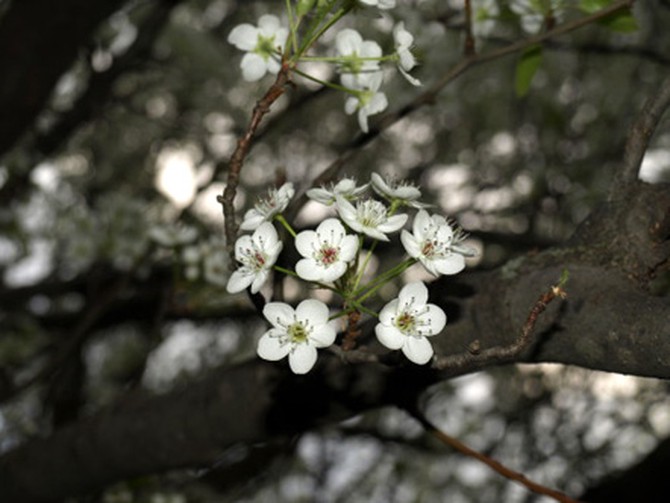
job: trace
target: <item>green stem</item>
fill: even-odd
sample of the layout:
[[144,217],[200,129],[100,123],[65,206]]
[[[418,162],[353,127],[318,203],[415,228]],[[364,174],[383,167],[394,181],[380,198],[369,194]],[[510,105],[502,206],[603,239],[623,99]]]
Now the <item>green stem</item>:
[[282,225],[291,235],[294,239],[296,236],[296,232],[283,216],[283,215],[279,214],[274,217],[274,218],[282,224]]
[[373,294],[387,282],[401,274],[412,265],[416,263],[416,259],[409,258],[380,276],[369,285],[367,285],[354,293],[354,297],[358,297],[355,302],[361,303]]
[[372,256],[374,250],[378,242],[376,239],[372,244],[369,250],[362,266],[357,276],[353,286],[354,291],[357,289],[359,284]]
[[345,87],[333,82],[324,81],[304,72],[300,70],[297,67],[293,69],[294,73],[295,73],[307,79],[320,84],[327,87],[350,94],[357,96],[362,92],[355,90]]
[[[344,8],[340,8],[321,28],[317,30],[315,34],[310,34],[302,44],[299,49],[297,55],[298,58],[308,49],[331,27],[348,12],[352,8],[349,6],[345,6]],[[325,15],[318,19],[319,24]]]
[[295,277],[299,277],[296,272],[286,268],[276,265],[272,267],[277,271],[281,272],[287,275]]
[[297,25],[294,18],[291,4],[291,0],[286,0],[286,9],[289,21],[290,35],[290,41],[291,39],[290,45],[292,46],[294,54],[296,53],[298,47],[297,44]]

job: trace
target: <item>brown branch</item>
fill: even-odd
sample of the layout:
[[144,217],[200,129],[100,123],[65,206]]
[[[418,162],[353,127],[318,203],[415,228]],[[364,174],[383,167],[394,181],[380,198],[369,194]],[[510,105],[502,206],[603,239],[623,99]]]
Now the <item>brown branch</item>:
[[411,415],[422,424],[425,430],[436,438],[441,442],[485,464],[504,477],[519,483],[534,493],[544,495],[563,503],[578,503],[578,501],[559,491],[544,486],[529,479],[523,474],[507,467],[501,463],[479,452],[472,449],[457,439],[448,435],[434,426],[424,415],[416,410],[407,410]]
[[568,296],[562,287],[567,280],[567,274],[564,272],[564,276],[558,284],[551,287],[539,297],[533,306],[523,326],[519,336],[511,345],[493,347],[481,350],[478,340],[474,341],[469,348],[469,352],[441,357],[437,356],[433,359],[432,367],[441,370],[446,370],[460,374],[473,371],[492,364],[498,364],[513,361],[519,357],[522,353],[530,347],[533,341],[533,332],[540,314],[544,312],[549,304],[557,297],[564,299]]
[[609,195],[609,201],[624,198],[628,192],[629,187],[637,181],[640,167],[651,138],[663,115],[670,105],[670,76],[664,80],[656,94],[649,98],[630,130],[621,167],[614,177]]
[[472,11],[471,0],[464,0],[465,16],[465,32],[464,55],[465,57],[469,57],[475,54],[475,45],[474,38],[472,30]]
[[236,239],[238,227],[235,219],[234,200],[241,170],[246,156],[250,150],[253,138],[264,116],[269,112],[272,105],[285,91],[286,85],[290,83],[289,68],[283,64],[275,81],[265,94],[257,103],[253,110],[252,116],[248,127],[244,135],[238,139],[237,146],[230,159],[226,186],[218,201],[222,204],[227,248],[232,260],[231,267],[234,266],[234,243]]

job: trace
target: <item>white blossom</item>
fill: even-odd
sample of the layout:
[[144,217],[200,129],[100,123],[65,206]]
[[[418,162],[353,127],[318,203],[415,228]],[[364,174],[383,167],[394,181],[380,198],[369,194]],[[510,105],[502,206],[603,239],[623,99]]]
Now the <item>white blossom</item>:
[[243,221],[239,227],[243,230],[255,230],[262,222],[270,221],[277,215],[285,210],[294,195],[295,191],[292,183],[287,182],[278,189],[273,188],[269,189],[267,196],[259,201],[254,207],[246,212]]
[[394,8],[396,4],[396,0],[359,0],[360,3],[366,6],[370,6],[377,7],[380,9],[386,10]]
[[303,374],[308,372],[316,362],[317,356],[317,348],[327,347],[333,343],[336,337],[336,329],[328,322],[329,312],[328,308],[323,302],[313,299],[309,299],[301,302],[295,310],[287,304],[279,302],[271,302],[265,305],[263,312],[266,319],[272,324],[272,328],[265,333],[258,342],[257,353],[261,358],[272,361],[277,361],[288,355],[290,368],[295,374]]
[[385,234],[398,231],[406,223],[408,216],[405,214],[388,215],[388,209],[381,202],[370,199],[357,202],[355,207],[343,197],[338,195],[336,198],[337,209],[340,216],[345,223],[352,229],[357,232],[363,233],[372,238],[384,241],[390,241]]
[[457,274],[465,268],[465,256],[475,256],[475,251],[471,248],[462,244],[464,236],[459,230],[454,231],[445,218],[439,215],[430,216],[424,209],[416,214],[413,224],[413,234],[403,230],[401,234],[401,242],[410,256],[420,261],[427,271],[436,276]]
[[371,178],[371,184],[376,193],[391,201],[398,201],[408,206],[416,208],[424,208],[430,206],[417,200],[422,196],[420,190],[414,185],[408,182],[395,182],[391,181],[390,183],[385,180],[377,173],[372,173]]
[[344,178],[334,185],[331,184],[330,188],[320,187],[310,189],[305,193],[309,198],[325,205],[329,206],[335,203],[337,195],[340,195],[351,201],[356,199],[367,190],[368,184],[361,186],[356,186],[356,180],[349,178]]
[[355,258],[358,247],[358,240],[356,236],[346,234],[344,226],[336,218],[329,218],[321,223],[315,231],[307,230],[298,234],[295,239],[295,245],[297,250],[304,258],[296,263],[296,273],[302,278],[309,281],[328,282],[333,282],[340,278],[346,271],[349,263]]
[[417,79],[409,74],[408,72],[416,66],[416,59],[410,50],[414,41],[414,37],[404,27],[404,22],[400,22],[394,26],[393,32],[394,42],[396,53],[398,57],[398,68],[402,75],[414,86],[420,86],[421,82]]
[[159,225],[155,225],[149,229],[149,237],[159,244],[165,247],[172,247],[179,246],[193,242],[196,238],[198,234],[197,229],[191,226]]
[[394,350],[400,349],[409,360],[417,364],[426,364],[432,357],[434,352],[431,344],[427,338],[437,334],[446,326],[446,315],[441,308],[433,304],[428,304],[428,290],[422,282],[412,282],[402,288],[397,298],[391,301],[382,308],[379,315],[379,322],[374,329],[379,342],[388,348]]
[[358,111],[357,116],[360,128],[365,133],[369,132],[368,121],[368,116],[379,113],[385,110],[389,104],[385,93],[379,91],[383,77],[381,72],[376,72],[369,75],[365,83],[366,87],[358,91],[356,95],[348,97],[345,103],[345,112],[350,115]]
[[241,265],[237,270],[233,272],[227,284],[227,292],[232,293],[240,292],[251,286],[251,293],[257,293],[266,281],[272,268],[283,246],[273,225],[268,222],[263,222],[251,236],[247,235],[242,236],[235,242],[235,258]]
[[339,68],[342,83],[345,87],[356,90],[370,89],[371,79],[382,77],[379,61],[382,55],[382,50],[378,43],[374,41],[364,40],[356,30],[350,29],[343,29],[337,34],[335,43],[338,54],[342,59]]
[[239,49],[247,52],[242,59],[241,66],[243,77],[246,81],[256,81],[261,79],[266,73],[277,74],[281,67],[280,59],[278,53],[282,51],[288,36],[288,28],[281,26],[280,19],[273,15],[267,14],[259,18],[257,27],[247,23],[240,24],[231,31],[228,37],[228,41]]

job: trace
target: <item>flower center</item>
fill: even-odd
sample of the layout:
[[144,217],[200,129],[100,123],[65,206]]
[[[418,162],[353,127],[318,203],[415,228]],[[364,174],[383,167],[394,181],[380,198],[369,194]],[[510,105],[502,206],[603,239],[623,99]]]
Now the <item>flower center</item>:
[[304,325],[300,322],[295,322],[287,328],[287,332],[291,342],[296,343],[303,343],[307,341],[308,335],[308,331]]
[[374,228],[378,226],[385,220],[386,214],[386,210],[380,202],[372,200],[363,201],[358,208],[359,218],[361,225]]
[[274,35],[269,37],[265,37],[261,35],[258,35],[257,44],[254,52],[260,55],[266,61],[273,55],[275,48],[274,39]]
[[398,329],[405,334],[414,332],[416,327],[417,321],[415,317],[411,313],[407,312],[402,312],[395,320],[395,324]]
[[325,245],[318,251],[318,261],[327,266],[337,262],[339,253],[338,249],[331,246]]

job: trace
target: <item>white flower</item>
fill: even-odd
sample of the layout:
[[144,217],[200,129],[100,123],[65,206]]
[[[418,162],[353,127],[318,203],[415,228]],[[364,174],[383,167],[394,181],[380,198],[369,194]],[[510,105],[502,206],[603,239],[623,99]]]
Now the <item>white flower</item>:
[[407,252],[411,257],[419,260],[428,272],[436,276],[456,274],[464,269],[465,265],[464,256],[472,256],[476,254],[474,250],[462,244],[464,236],[459,230],[454,231],[445,218],[439,215],[430,216],[424,209],[417,213],[413,223],[413,235],[403,229],[401,236],[401,241]]
[[283,50],[288,34],[288,29],[281,26],[279,19],[273,15],[267,14],[259,17],[258,28],[246,22],[237,26],[229,33],[228,42],[234,45],[239,49],[247,52],[242,59],[240,66],[245,80],[250,82],[259,80],[268,72],[276,75],[281,67],[278,53]]
[[367,6],[375,6],[381,9],[386,10],[394,8],[396,4],[396,0],[359,0],[360,3]]
[[240,226],[241,230],[255,230],[262,222],[271,221],[277,215],[284,211],[288,205],[295,192],[292,182],[287,182],[278,189],[273,188],[269,189],[267,197],[259,200],[255,207],[249,210],[245,214],[244,219]]
[[235,257],[242,265],[232,273],[227,285],[227,292],[232,293],[240,292],[251,286],[251,293],[257,293],[267,279],[272,268],[283,246],[273,225],[268,222],[263,222],[251,236],[245,235],[240,237],[235,244]]
[[391,201],[399,201],[404,204],[418,209],[427,207],[430,205],[417,201],[421,196],[420,190],[415,186],[408,182],[395,182],[387,183],[378,173],[372,173],[371,178],[371,183],[374,190],[383,197]]
[[402,75],[414,86],[420,86],[421,82],[413,76],[409,75],[409,71],[416,66],[416,60],[410,49],[415,38],[404,28],[404,22],[399,22],[393,29],[394,44],[398,58],[398,68]]
[[290,368],[295,374],[303,374],[309,371],[315,363],[317,358],[317,348],[327,347],[334,342],[336,335],[336,330],[328,321],[329,313],[328,308],[323,302],[312,299],[301,301],[295,310],[287,304],[279,302],[272,302],[265,305],[263,312],[266,319],[272,324],[272,328],[265,333],[258,342],[257,353],[261,358],[272,361],[277,361],[288,355]]
[[331,218],[322,222],[315,231],[303,231],[295,237],[295,245],[297,250],[304,258],[296,263],[296,273],[302,278],[309,281],[328,282],[333,282],[338,279],[346,272],[348,265],[356,256],[358,245],[358,240],[355,236],[346,234],[344,227],[337,219]]
[[155,225],[148,230],[149,237],[164,247],[172,247],[187,244],[195,240],[198,233],[195,227],[188,226],[160,225]]
[[409,360],[417,364],[426,364],[432,357],[434,352],[431,344],[426,337],[432,336],[439,333],[446,325],[446,315],[441,308],[433,304],[427,304],[428,296],[428,290],[422,282],[412,282],[402,288],[398,297],[384,306],[379,315],[379,322],[374,329],[379,342],[388,348],[394,350],[400,349]]
[[551,0],[540,2],[532,0],[513,0],[510,4],[511,10],[520,16],[521,24],[524,31],[528,33],[533,34],[540,32],[548,17],[553,18],[554,22],[563,20],[566,4],[563,0]]
[[343,29],[336,35],[336,45],[337,51],[342,59],[339,68],[342,83],[345,87],[356,90],[366,89],[370,88],[370,80],[375,76],[381,77],[381,73],[379,65],[379,59],[382,55],[381,47],[375,41],[364,41],[361,35],[356,31],[352,29]]
[[380,71],[370,74],[366,80],[366,88],[357,91],[356,95],[348,97],[345,103],[345,112],[350,115],[358,110],[358,120],[360,128],[364,133],[368,133],[368,116],[381,112],[387,108],[388,102],[386,95],[382,92],[378,91],[381,85],[383,77]]
[[309,198],[325,205],[329,206],[335,203],[337,194],[342,196],[349,200],[354,200],[367,190],[368,184],[358,187],[356,185],[356,180],[349,178],[344,178],[334,185],[331,184],[330,189],[323,187],[309,189],[306,194]]
[[363,233],[372,238],[384,241],[389,241],[386,233],[398,231],[405,223],[408,217],[406,214],[398,214],[389,216],[387,209],[381,202],[369,199],[363,201],[359,201],[355,207],[343,197],[338,195],[336,198],[338,212],[343,221],[352,229],[357,232]]

